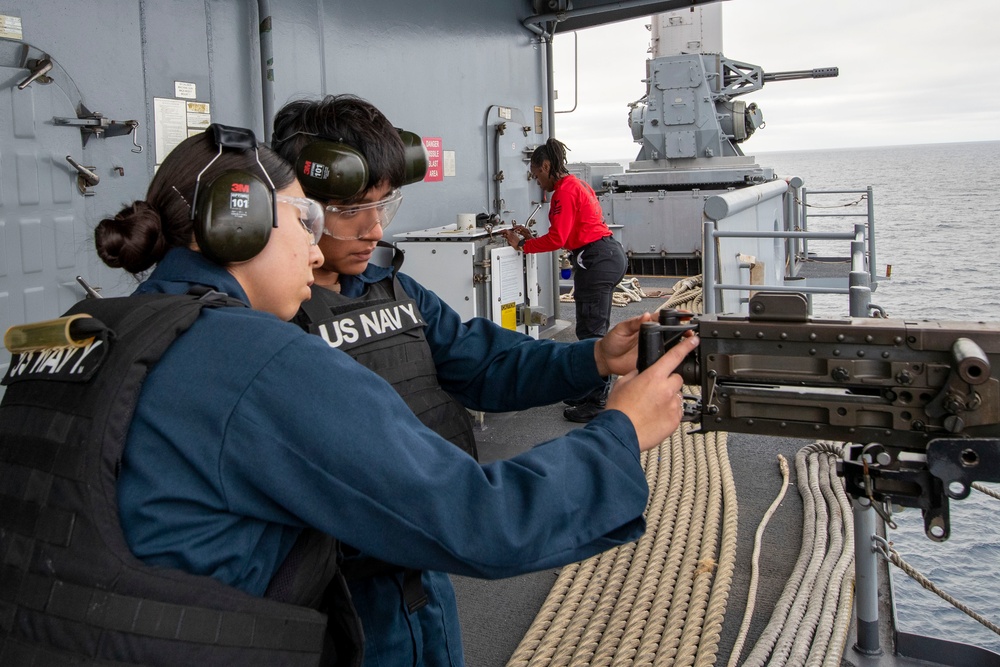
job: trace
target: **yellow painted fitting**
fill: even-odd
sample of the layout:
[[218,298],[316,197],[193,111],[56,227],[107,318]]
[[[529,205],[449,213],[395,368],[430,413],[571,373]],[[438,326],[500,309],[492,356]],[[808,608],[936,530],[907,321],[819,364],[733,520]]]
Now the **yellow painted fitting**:
[[94,340],[93,336],[76,341],[70,333],[71,324],[78,319],[90,318],[91,316],[83,313],[46,321],[13,326],[6,331],[4,338],[4,345],[10,353],[15,354],[49,348],[64,347],[83,347],[89,344]]

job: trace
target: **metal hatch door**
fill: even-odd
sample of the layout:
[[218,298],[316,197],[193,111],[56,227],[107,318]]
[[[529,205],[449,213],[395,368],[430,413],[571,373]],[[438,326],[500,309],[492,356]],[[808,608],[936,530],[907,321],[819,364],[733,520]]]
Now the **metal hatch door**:
[[[495,106],[488,109],[486,129],[488,140],[487,150],[488,174],[492,184],[490,193],[489,212],[497,214],[505,222],[516,221],[521,224],[526,223],[532,209],[530,186],[531,182],[528,178],[528,160],[534,147],[529,141],[532,128],[525,124],[523,113],[518,108]],[[541,195],[536,186],[534,191]]]
[[[31,71],[17,65],[25,56],[43,52],[21,42],[0,38],[0,211],[0,331],[12,325],[55,317],[84,295],[74,276],[87,272],[87,267],[77,265],[83,256],[94,255],[89,226],[85,225],[85,197],[77,188],[77,170],[65,160],[68,155],[86,165],[79,131],[55,126],[53,117],[76,118],[81,96],[60,67],[45,82],[45,75],[21,88]],[[5,373],[11,359],[6,349],[0,348],[0,374]]]

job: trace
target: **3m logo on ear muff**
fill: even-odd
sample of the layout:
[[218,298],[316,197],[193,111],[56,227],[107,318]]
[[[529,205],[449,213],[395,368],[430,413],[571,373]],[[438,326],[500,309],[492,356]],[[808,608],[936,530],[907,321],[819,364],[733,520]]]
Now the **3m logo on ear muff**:
[[231,187],[230,204],[230,214],[234,217],[244,217],[250,206],[250,191],[251,187],[249,183],[233,183]]
[[326,180],[330,178],[330,169],[325,165],[315,161],[306,160],[302,166],[301,174],[306,177],[323,180]]
[[[191,216],[195,238],[204,256],[220,264],[246,261],[257,255],[266,245],[272,229],[277,223],[274,185],[259,159],[256,138],[251,130],[212,124],[207,131],[220,151],[199,173],[196,180]],[[258,166],[266,181],[249,172],[241,170],[226,170],[202,186],[201,177],[218,158],[224,148],[243,151],[253,151]]]

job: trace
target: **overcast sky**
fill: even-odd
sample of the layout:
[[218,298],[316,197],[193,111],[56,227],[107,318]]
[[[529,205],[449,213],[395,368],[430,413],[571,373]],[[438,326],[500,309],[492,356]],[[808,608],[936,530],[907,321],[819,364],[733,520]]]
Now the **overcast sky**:
[[[1000,140],[1000,0],[957,0],[947,3],[925,0],[733,0],[722,3],[724,56],[763,67],[764,73],[838,66],[840,77],[767,83],[762,90],[738,98],[760,106],[766,124],[741,146],[745,153],[803,149]],[[627,104],[644,96],[645,61],[649,58],[649,17],[579,32],[578,55],[580,71],[578,110],[556,115],[556,135],[572,149],[571,160],[634,159],[638,151],[627,123]],[[557,110],[573,106],[573,38],[566,34],[556,38]]]

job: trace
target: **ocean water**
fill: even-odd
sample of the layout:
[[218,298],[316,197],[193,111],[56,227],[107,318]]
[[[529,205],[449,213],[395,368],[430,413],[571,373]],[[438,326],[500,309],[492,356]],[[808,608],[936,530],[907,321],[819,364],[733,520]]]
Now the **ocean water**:
[[[886,265],[891,265],[891,279],[880,283],[871,300],[885,309],[889,317],[1000,322],[1000,199],[996,192],[1000,178],[1000,141],[833,150],[762,153],[756,156],[758,164],[774,167],[779,176],[800,176],[811,189],[864,189],[871,184],[875,211],[878,274],[884,275]],[[934,583],[996,624],[1000,624],[1000,502],[974,490],[967,500],[950,502],[952,537],[945,543],[934,543],[924,536],[920,512],[910,508],[895,517],[900,528],[888,536],[901,556]],[[893,567],[900,627],[905,631],[979,645],[1000,653],[1000,637],[917,584],[904,573]],[[816,297],[813,311],[822,317],[847,315],[846,297]],[[810,200],[825,204],[848,203],[856,198],[848,195],[829,195]]]
[[[1000,141],[831,150],[762,153],[756,156],[758,164],[773,167],[778,175],[803,177],[807,189],[863,189],[872,185],[876,225],[877,273],[884,276],[887,265],[891,265],[891,279],[879,284],[871,300],[885,309],[890,317],[1000,321],[1000,242],[996,231],[1000,220],[1000,200],[994,192],[1000,179]],[[846,297],[821,297],[835,301],[820,303],[817,296],[816,315],[846,315]],[[813,196],[809,202],[829,206],[854,202],[858,197],[847,195]],[[841,232],[859,218],[810,220],[811,231],[838,224]],[[809,250],[822,251],[823,245],[814,242]],[[839,209],[845,211],[864,211],[862,206]],[[845,254],[847,247],[841,242],[838,254]]]

